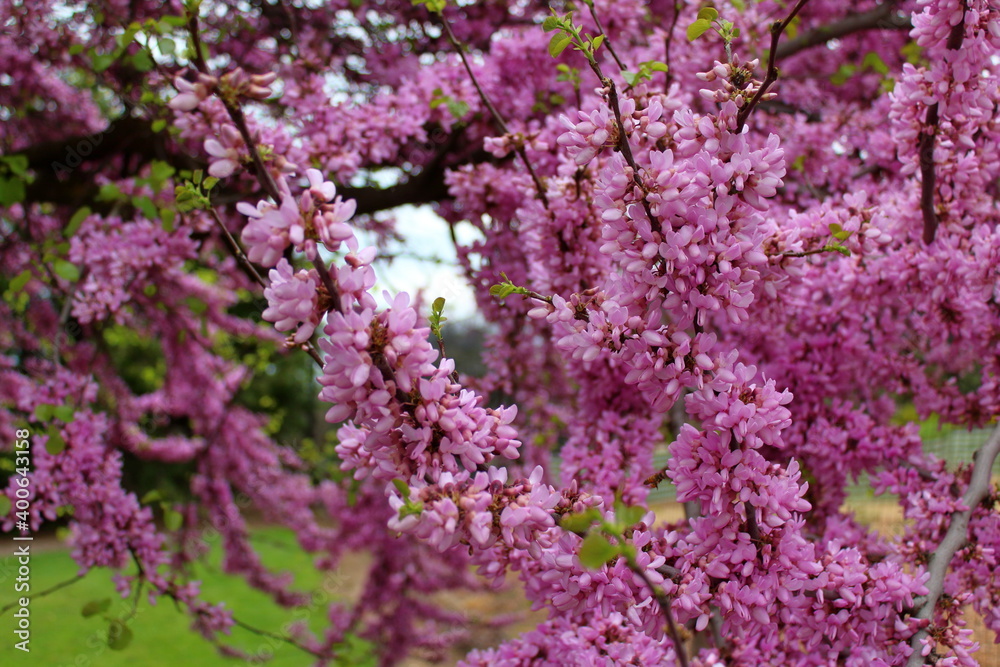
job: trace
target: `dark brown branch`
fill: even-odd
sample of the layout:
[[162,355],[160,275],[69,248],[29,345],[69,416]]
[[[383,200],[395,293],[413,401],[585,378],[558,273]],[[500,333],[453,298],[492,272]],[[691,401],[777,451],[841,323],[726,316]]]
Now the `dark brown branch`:
[[[935,237],[938,220],[935,204],[936,177],[934,159],[934,151],[936,135],[939,121],[939,104],[935,103],[928,108],[923,129],[918,142],[918,156],[921,174],[921,210],[924,224],[923,233],[923,239],[926,244],[932,243]],[[964,25],[964,14],[965,2],[963,2],[963,20],[952,28],[946,46],[947,50],[958,50],[963,43],[965,30]]]
[[673,75],[671,69],[671,46],[674,32],[680,16],[682,6],[679,0],[675,0],[673,7],[673,15],[665,36],[664,43],[664,49],[665,57],[664,62],[667,66],[667,70],[665,73],[665,92],[668,92],[673,80]]
[[243,249],[231,234],[214,207],[210,207],[209,210],[213,218],[222,232],[231,252],[238,260],[245,273],[261,287],[266,289],[267,283],[257,271],[246,255]]
[[784,20],[773,23],[770,30],[771,38],[768,60],[767,71],[764,79],[754,96],[738,113],[736,133],[741,132],[749,116],[760,102],[763,96],[778,77],[778,72],[776,64],[778,46],[782,33],[809,0],[799,0]]
[[[102,132],[72,137],[30,147],[20,153],[29,159],[29,168],[35,175],[35,180],[26,187],[26,202],[44,202],[76,208],[89,205],[98,213],[109,213],[113,202],[95,202],[99,189],[93,178],[95,168],[116,157],[125,157],[135,169],[156,159],[162,159],[178,169],[193,170],[206,168],[207,163],[173,149],[168,144],[167,133],[153,133],[149,119],[128,117],[115,120]],[[385,188],[373,186],[356,187],[338,186],[338,193],[357,202],[357,215],[367,215],[409,204],[416,205],[435,203],[450,198],[444,179],[446,166],[444,159],[454,144],[449,143],[420,171],[401,183]],[[246,200],[250,195],[232,189],[221,182],[213,193],[213,200],[222,203]],[[468,157],[474,163],[489,161],[492,157],[480,149]],[[77,159],[68,160],[77,167],[72,169],[66,159],[75,155]],[[82,146],[86,155],[78,150]]]
[[627,68],[614,49],[609,36],[605,30],[600,20],[595,8],[592,0],[590,2],[586,2],[598,33],[604,36],[604,44],[621,71],[625,71]]
[[776,58],[786,58],[813,47],[824,44],[831,40],[841,38],[856,33],[871,30],[908,30],[913,27],[908,16],[895,11],[897,2],[889,1],[869,11],[856,14],[851,14],[837,21],[807,31],[779,45],[776,50]]

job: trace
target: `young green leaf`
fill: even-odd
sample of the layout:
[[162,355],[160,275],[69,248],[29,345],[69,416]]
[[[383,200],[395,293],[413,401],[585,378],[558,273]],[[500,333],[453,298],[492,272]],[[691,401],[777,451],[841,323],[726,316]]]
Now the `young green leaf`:
[[588,568],[595,569],[599,568],[613,558],[618,555],[619,551],[614,545],[612,545],[604,535],[595,531],[587,534],[582,543],[578,554],[581,564]]
[[700,9],[697,16],[698,20],[705,20],[709,22],[714,21],[719,15],[718,11],[711,7],[705,7]]
[[576,533],[583,533],[590,529],[593,524],[600,520],[600,512],[594,508],[589,508],[588,510],[578,513],[564,515],[560,521],[560,526],[568,531]]
[[75,282],[79,280],[80,274],[79,269],[70,262],[64,259],[57,259],[53,264],[53,271],[60,277],[70,282]]
[[66,449],[66,443],[64,439],[57,429],[50,429],[47,434],[48,436],[45,446],[46,451],[51,455],[58,455]]
[[117,619],[113,619],[110,624],[108,631],[107,644],[113,650],[122,650],[128,647],[133,638],[133,633],[123,620]]
[[843,241],[847,239],[851,236],[851,232],[844,230],[840,224],[836,223],[832,223],[828,225],[829,232],[832,236],[838,240]]
[[639,506],[627,506],[623,504],[616,504],[615,509],[615,513],[616,523],[625,528],[630,527],[639,522],[646,513],[645,509]]
[[711,25],[710,21],[703,19],[698,19],[689,26],[687,30],[687,38],[692,41],[698,38],[708,30],[710,29]]
[[75,410],[73,406],[64,404],[60,406],[55,407],[53,413],[56,419],[58,419],[66,423],[72,422],[74,420]]
[[19,274],[9,283],[9,289],[13,292],[19,292],[24,289],[32,277],[32,273],[30,269],[26,269]]
[[104,612],[108,610],[112,603],[110,597],[98,600],[93,600],[86,603],[82,608],[81,613],[83,617],[87,618]]
[[543,31],[548,32],[559,29],[562,24],[561,19],[557,16],[552,15],[545,18],[542,25]]
[[548,50],[549,54],[553,57],[557,57],[572,43],[572,36],[563,32],[555,33],[549,43]]
[[64,232],[65,236],[68,238],[73,236],[79,228],[84,220],[91,215],[92,211],[90,207],[84,206],[76,211],[70,220]]

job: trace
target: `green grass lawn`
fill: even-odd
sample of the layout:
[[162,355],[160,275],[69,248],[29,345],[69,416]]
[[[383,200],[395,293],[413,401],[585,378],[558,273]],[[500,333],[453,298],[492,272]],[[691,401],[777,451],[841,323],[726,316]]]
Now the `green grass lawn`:
[[[37,593],[74,577],[77,568],[65,548],[31,554],[31,653],[15,650],[14,621],[11,610],[0,616],[0,664],[39,667],[125,667],[192,667],[244,664],[240,661],[220,656],[215,647],[190,629],[190,618],[176,609],[172,600],[163,597],[152,607],[144,596],[128,626],[134,637],[127,647],[113,651],[107,644],[108,621],[103,614],[84,617],[81,611],[86,603],[110,597],[112,603],[106,614],[123,618],[132,610],[131,600],[122,600],[115,591],[109,569],[94,570],[74,584],[41,598]],[[253,627],[277,633],[291,621],[306,620],[314,630],[325,627],[326,604],[295,610],[283,609],[236,577],[223,574],[219,568],[220,551],[217,539],[206,562],[195,571],[202,582],[202,597],[209,602],[225,602],[239,620]],[[295,590],[314,591],[321,588],[323,576],[313,568],[310,556],[297,547],[289,530],[267,528],[255,531],[253,542],[265,563],[274,568],[293,572]],[[283,667],[312,664],[311,657],[294,646],[235,627],[227,642],[251,653],[272,653],[274,658],[266,664]],[[15,599],[13,578],[6,578],[0,589],[0,608]],[[5,536],[3,572],[10,568],[15,543]],[[363,645],[345,664],[366,664]]]

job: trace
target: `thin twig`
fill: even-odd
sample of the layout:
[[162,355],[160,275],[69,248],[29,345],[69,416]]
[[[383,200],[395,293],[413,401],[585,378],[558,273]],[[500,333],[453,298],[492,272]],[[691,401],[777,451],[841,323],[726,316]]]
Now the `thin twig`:
[[667,621],[668,632],[674,645],[678,661],[681,667],[688,667],[689,663],[685,647],[682,641],[671,611],[671,602],[669,596],[652,582],[645,570],[633,558],[625,558],[628,566],[643,582],[655,599]]
[[210,206],[209,211],[221,230],[233,255],[237,258],[244,270],[260,287],[267,288],[267,283],[257,271],[246,255],[243,249],[231,234],[219,215],[215,208]]
[[321,651],[315,650],[299,643],[289,636],[271,632],[254,627],[234,617],[231,617],[235,625],[243,629],[256,635],[273,639],[287,643],[299,649],[316,657],[327,659],[331,657]]
[[[78,574],[72,578],[54,585],[54,586],[39,592],[31,594],[33,599],[43,597],[76,583],[85,577],[85,574]],[[0,608],[0,615],[2,615],[19,604],[19,602],[15,601]]]
[[[990,489],[992,468],[1000,450],[1000,426],[997,426],[989,439],[973,456],[974,464],[968,488],[962,499],[963,504],[967,509],[953,513],[947,532],[932,556],[927,567],[929,578],[926,585],[928,593],[915,616],[918,619],[931,621],[944,588],[945,579],[950,564],[956,552],[968,542],[968,526],[973,513],[986,497]],[[907,663],[907,667],[918,667],[927,663],[921,653],[923,639],[929,634],[925,627],[915,633],[910,641],[912,652]]]
[[[441,22],[449,41],[457,52],[480,98],[493,118],[502,134],[509,135],[508,127],[502,116],[490,100],[478,82],[465,55],[465,49],[453,33],[447,20],[442,15]],[[514,142],[514,150],[524,163],[536,188],[537,193],[545,208],[549,210],[549,202],[543,185],[528,158],[524,146],[519,142]]]
[[776,65],[778,46],[781,35],[785,29],[809,0],[799,0],[784,20],[773,23],[770,30],[771,42],[769,51],[767,71],[764,79],[757,91],[749,103],[740,110],[737,117],[737,133],[741,132],[748,118],[763,96],[778,77],[778,71]]
[[[266,289],[268,285],[250,261],[242,247],[231,234],[221,219],[214,207],[209,207],[210,212],[216,222],[222,230],[230,250],[240,263],[245,272],[262,288]],[[322,358],[310,341],[300,346],[317,364],[321,369],[324,364]],[[339,294],[333,293],[338,297],[334,301],[339,311]]]
[[[242,138],[257,172],[258,179],[267,193],[276,203],[281,204],[280,192],[274,179],[267,169],[252,137],[242,109],[221,94],[217,94],[217,98],[221,101]],[[188,21],[188,27],[195,53],[194,63],[199,72],[208,75],[209,73],[207,64],[202,56],[197,14],[192,13]]]
[[673,34],[677,25],[681,11],[682,4],[678,1],[674,3],[674,14],[666,34],[664,41],[664,46],[665,58],[664,63],[668,67],[665,73],[665,92],[668,92],[673,80],[673,75],[671,69],[671,57],[670,53]]
[[628,69],[615,51],[612,44],[609,36],[603,27],[595,9],[593,0],[585,0],[596,27],[599,34],[604,35],[604,41],[603,45],[606,47],[618,66],[620,70],[625,71]]

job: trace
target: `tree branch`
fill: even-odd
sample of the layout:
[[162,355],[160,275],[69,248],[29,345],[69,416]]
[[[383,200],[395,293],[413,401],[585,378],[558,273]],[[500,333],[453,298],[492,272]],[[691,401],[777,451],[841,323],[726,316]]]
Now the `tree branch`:
[[[935,185],[936,179],[934,157],[934,149],[939,120],[939,104],[935,103],[928,108],[923,129],[918,142],[918,156],[921,174],[921,208],[924,225],[923,232],[923,239],[926,244],[932,243],[935,237],[938,224],[937,213],[935,207]],[[952,28],[945,47],[952,51],[960,49],[964,39],[964,10],[967,4],[963,1],[963,18]]]
[[785,19],[773,23],[770,29],[771,41],[769,52],[767,70],[763,81],[753,97],[739,112],[737,116],[737,124],[736,133],[742,131],[747,119],[756,107],[762,100],[768,89],[778,78],[778,71],[776,64],[779,41],[782,33],[809,0],[799,0]]
[[895,11],[896,1],[889,1],[869,11],[848,15],[840,20],[805,32],[779,45],[775,51],[776,58],[786,58],[808,49],[825,43],[831,40],[841,38],[859,32],[876,29],[897,30],[908,30],[913,27],[908,16]]
[[[975,509],[984,500],[990,488],[992,468],[1000,450],[1000,426],[997,426],[989,439],[973,456],[974,465],[969,484],[962,501],[967,509],[952,514],[951,522],[945,535],[937,549],[931,557],[927,569],[930,575],[927,585],[928,593],[915,617],[924,620],[931,620],[943,591],[945,578],[950,564],[956,552],[965,545],[968,539],[968,524]],[[926,627],[914,634],[910,641],[913,651],[907,663],[907,667],[919,667],[927,663],[921,653],[921,642],[928,634]]]

